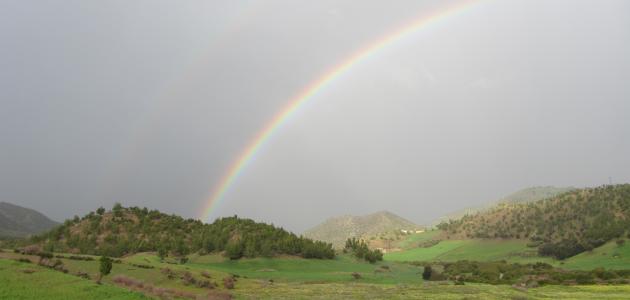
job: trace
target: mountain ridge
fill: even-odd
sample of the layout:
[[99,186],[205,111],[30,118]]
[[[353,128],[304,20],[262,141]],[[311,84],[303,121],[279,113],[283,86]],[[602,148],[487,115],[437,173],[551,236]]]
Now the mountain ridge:
[[0,201],[0,236],[7,237],[25,237],[31,235],[40,233],[53,228],[59,224],[40,212],[35,210],[10,203]]

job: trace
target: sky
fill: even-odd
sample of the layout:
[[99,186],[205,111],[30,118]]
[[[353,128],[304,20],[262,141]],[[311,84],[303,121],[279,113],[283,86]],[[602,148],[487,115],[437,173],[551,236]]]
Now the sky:
[[[357,64],[330,83],[284,123],[254,157],[204,221],[235,214],[300,232],[334,216],[388,210],[421,225],[457,209],[494,201],[521,188],[550,185],[583,187],[630,181],[630,1],[490,1],[472,2],[466,9],[396,41]],[[210,196],[244,148],[299,92],[357,51],[403,26],[463,1],[144,1],[36,1],[4,0],[0,5],[0,200],[34,208],[59,221],[119,202],[126,206],[143,206],[198,219]]]

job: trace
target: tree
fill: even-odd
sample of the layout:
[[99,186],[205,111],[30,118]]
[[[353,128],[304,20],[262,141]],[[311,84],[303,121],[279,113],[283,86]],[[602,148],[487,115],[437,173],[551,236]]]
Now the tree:
[[238,241],[230,241],[227,245],[225,249],[225,253],[227,257],[228,257],[232,260],[239,259],[243,256],[243,248],[242,244]]
[[112,261],[109,257],[103,256],[100,259],[99,277],[97,282],[100,284],[102,277],[107,275],[111,272],[112,266]]
[[158,250],[158,258],[159,256],[160,260],[164,260],[164,259],[167,255],[167,251],[165,247],[159,247]]
[[99,215],[103,215],[105,211],[106,210],[102,207],[99,207],[96,211],[97,214]]
[[115,217],[122,217],[122,212],[123,208],[121,204],[117,202],[113,207],[112,211],[113,211]]
[[429,265],[428,265],[424,267],[424,272],[423,270],[422,276],[424,280],[430,280],[432,275],[432,267]]

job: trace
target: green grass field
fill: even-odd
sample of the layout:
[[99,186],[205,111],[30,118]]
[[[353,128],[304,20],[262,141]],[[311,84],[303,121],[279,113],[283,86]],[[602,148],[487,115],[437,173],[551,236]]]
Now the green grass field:
[[558,264],[559,267],[570,269],[575,269],[590,270],[598,267],[602,267],[608,269],[630,269],[630,246],[627,242],[621,247],[617,246],[615,242],[613,241],[597,248],[590,252],[584,252],[568,259],[562,264]]
[[493,261],[504,260],[515,263],[522,263],[545,262],[561,268],[580,270],[591,270],[598,267],[609,269],[630,269],[630,244],[627,243],[620,247],[613,241],[591,251],[580,254],[562,261],[546,257],[537,256],[536,248],[526,248],[526,241],[520,240],[445,240],[431,247],[425,248],[414,248],[397,252],[388,253],[383,256],[386,261],[446,261],[444,262],[463,260],[486,261]]
[[527,262],[540,261],[551,262],[552,259],[540,257],[536,257],[536,249],[526,247],[526,242],[521,240],[444,240],[433,246],[425,248],[414,248],[398,252],[386,253],[383,258],[388,261],[450,261],[465,260],[488,261],[505,260],[513,262]]
[[148,299],[145,295],[107,284],[98,285],[93,281],[86,280],[78,277],[51,270],[31,264],[8,260],[0,259],[0,299]]
[[290,258],[266,258],[242,259],[237,261],[227,260],[215,255],[200,258],[202,259],[191,258],[189,265],[196,268],[218,270],[236,274],[250,278],[281,280],[292,282],[311,282],[315,283],[328,282],[344,282],[355,281],[351,275],[354,271],[362,276],[361,282],[387,284],[400,283],[417,284],[422,282],[420,275],[422,268],[405,264],[386,262],[371,264],[359,261],[347,255],[341,255],[332,260],[325,260]]
[[[374,264],[358,261],[346,255],[342,255],[333,260],[310,260],[292,257],[244,259],[232,261],[219,255],[191,255],[187,264],[181,265],[169,260],[162,262],[154,254],[142,253],[123,258],[121,263],[114,264],[112,274],[105,277],[103,285],[96,285],[93,280],[88,280],[31,264],[16,262],[15,258],[29,258],[35,261],[36,257],[5,252],[0,254],[0,299],[146,299],[142,294],[114,285],[113,276],[123,275],[157,287],[164,287],[189,292],[204,298],[209,292],[229,293],[238,299],[461,299],[627,299],[630,294],[630,285],[615,286],[545,286],[540,288],[521,290],[505,285],[468,284],[460,286],[450,283],[424,282],[421,278],[421,268],[394,261],[386,261]],[[491,244],[483,244],[476,241],[449,241],[442,247],[435,248],[429,257],[445,257],[458,260],[465,253],[461,250],[463,246],[470,246],[477,258],[493,259],[505,253],[521,249],[522,245],[513,241]],[[209,272],[211,280],[220,286],[212,291],[183,283],[179,276],[169,279],[160,270],[164,268],[169,268],[181,274],[186,271],[201,279],[201,272]],[[72,275],[77,271],[87,272],[95,278],[99,261],[84,261],[61,259]],[[235,290],[227,290],[221,285],[222,279],[231,274],[239,275]],[[628,253],[625,246],[619,249],[605,248],[594,251],[592,255],[619,253]],[[593,257],[580,258],[583,267],[594,261]],[[350,275],[354,272],[360,273],[361,279],[355,279]],[[34,273],[23,273],[27,269],[33,269]],[[133,265],[153,266],[148,269]],[[441,254],[437,249],[449,250]]]
[[416,248],[420,243],[427,242],[431,240],[441,233],[439,230],[433,230],[427,231],[422,233],[412,234],[408,236],[402,241],[398,242],[397,247],[404,249]]

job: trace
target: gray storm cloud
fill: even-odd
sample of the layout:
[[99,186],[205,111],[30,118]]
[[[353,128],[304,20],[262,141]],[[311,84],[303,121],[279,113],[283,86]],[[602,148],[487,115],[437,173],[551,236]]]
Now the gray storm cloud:
[[[366,213],[386,209],[421,224],[450,211],[496,199],[517,189],[535,185],[587,186],[630,181],[630,22],[630,4],[626,1],[487,1],[398,41],[348,71],[321,91],[268,141],[211,213],[211,217],[238,214],[300,231],[334,215]],[[241,1],[120,1],[92,2],[2,1],[0,11],[0,200],[35,208],[59,220],[119,202],[195,217],[227,169],[263,126],[303,88],[356,51],[420,15],[447,5],[440,1],[401,1],[394,5],[380,1]]]

